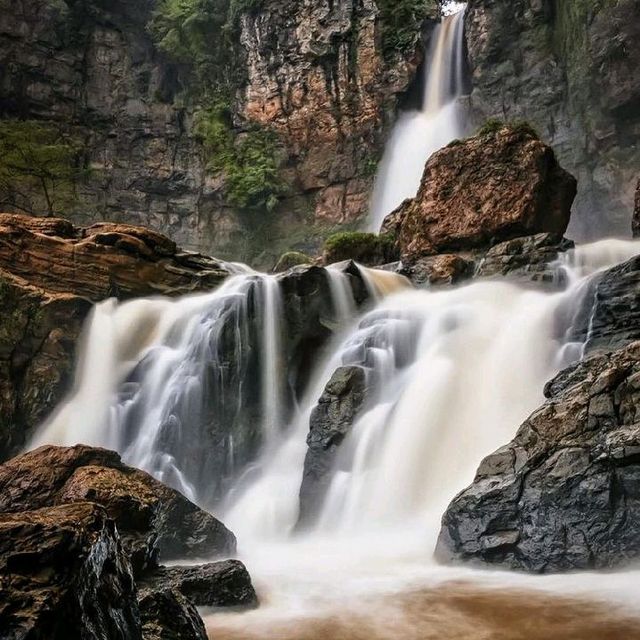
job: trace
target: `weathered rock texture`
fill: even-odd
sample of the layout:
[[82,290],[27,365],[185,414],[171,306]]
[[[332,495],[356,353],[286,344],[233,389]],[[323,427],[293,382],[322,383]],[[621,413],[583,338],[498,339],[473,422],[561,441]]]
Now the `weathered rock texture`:
[[547,1],[531,0],[469,0],[466,18],[466,33],[473,88],[470,104],[472,117],[479,126],[491,116],[512,121],[525,120],[533,124],[545,141],[552,144],[562,165],[578,178],[579,191],[569,236],[577,239],[600,237],[605,233],[628,234],[635,182],[640,161],[640,80],[637,70],[640,60],[640,0]]
[[[63,127],[84,143],[84,162],[92,172],[76,186],[77,203],[67,214],[82,224],[104,219],[145,225],[173,236],[181,245],[240,259],[255,250],[256,234],[270,233],[269,251],[313,245],[330,226],[365,215],[373,171],[395,112],[398,96],[406,90],[421,58],[415,47],[405,54],[383,55],[381,19],[375,1],[281,0],[264,4],[259,11],[242,14],[237,52],[239,75],[231,111],[235,133],[241,134],[255,125],[268,127],[278,136],[282,159],[282,177],[289,187],[287,198],[270,219],[250,222],[227,201],[224,177],[207,169],[207,158],[194,124],[200,104],[183,105],[195,82],[183,60],[177,65],[156,49],[147,28],[158,2],[48,1],[24,3],[2,0],[0,7],[0,116],[43,120]],[[46,211],[40,193],[18,194],[0,193],[0,200],[38,212]],[[437,17],[439,10],[436,1],[425,3],[424,18]],[[222,34],[215,34],[218,46],[224,46]],[[221,76],[229,70],[216,69]]]
[[135,600],[135,586],[127,556],[123,552],[114,521],[109,520],[101,507],[92,503],[80,503],[29,510],[22,512],[0,514],[0,632],[4,639],[33,638],[39,640],[78,640],[86,638],[107,638],[115,640],[141,640],[138,609]]
[[196,606],[257,607],[257,597],[243,563],[231,560],[199,566],[166,568],[157,565],[158,556],[168,559],[209,556],[235,552],[235,537],[217,520],[188,501],[184,496],[154,480],[148,474],[124,465],[116,453],[82,446],[70,448],[44,447],[0,465],[0,620],[3,638],[30,638],[46,640],[101,638],[128,640],[206,640],[206,632]]
[[174,295],[213,288],[228,274],[220,263],[200,255],[181,251],[167,238],[144,228],[104,223],[81,229],[62,219],[46,219],[0,213],[0,305],[4,314],[0,326],[0,460],[17,451],[33,427],[43,420],[70,388],[74,356],[82,325],[93,303],[115,295],[121,299],[157,294]]
[[545,389],[548,401],[525,422],[512,442],[485,459],[481,464],[473,484],[457,496],[444,514],[437,552],[440,558],[448,560],[473,560],[536,572],[548,572],[578,569],[599,569],[619,566],[640,557],[640,435],[638,408],[640,401],[640,343],[635,342],[615,352],[595,355],[560,373]]
[[560,167],[552,150],[523,127],[504,127],[450,145],[432,156],[426,165],[417,198],[407,200],[384,221],[383,230],[396,234],[403,261],[410,263],[423,256],[491,245],[508,239],[545,232],[562,235],[567,227],[576,190],[576,180]]
[[235,550],[235,536],[216,519],[187,500],[183,495],[159,482],[146,473],[123,464],[118,453],[79,445],[71,448],[46,446],[14,458],[0,467],[0,513],[11,513],[71,503],[90,501],[100,504],[117,526],[125,549],[137,574],[155,565],[158,558],[165,560],[232,554]]
[[632,342],[640,339],[640,255],[614,267],[594,277],[583,299],[581,306],[577,311],[569,339],[585,345],[585,352],[616,349]]
[[632,234],[634,238],[640,236],[640,178],[637,183],[635,194],[634,203],[634,207],[632,221]]
[[366,396],[366,370],[360,366],[345,366],[337,369],[326,386],[310,417],[310,429],[307,439],[308,450],[305,459],[303,476],[300,491],[300,512],[298,526],[305,527],[311,525],[322,504],[332,476],[333,467],[338,449],[351,428],[358,413],[362,407]]

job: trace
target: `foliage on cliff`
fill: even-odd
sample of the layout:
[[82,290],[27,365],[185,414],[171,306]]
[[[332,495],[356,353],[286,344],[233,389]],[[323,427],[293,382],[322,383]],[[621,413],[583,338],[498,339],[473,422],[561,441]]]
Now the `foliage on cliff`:
[[82,160],[83,145],[80,141],[64,131],[57,125],[30,120],[5,120],[0,122],[0,205],[12,206],[32,213],[39,208],[31,201],[35,193],[45,205],[47,214],[51,216],[62,212],[74,202],[76,184],[86,173]]
[[377,4],[380,11],[380,18],[383,52],[388,58],[397,52],[406,52],[415,47],[420,36],[422,23],[429,17],[433,17],[439,13],[439,2],[435,0],[377,0]]

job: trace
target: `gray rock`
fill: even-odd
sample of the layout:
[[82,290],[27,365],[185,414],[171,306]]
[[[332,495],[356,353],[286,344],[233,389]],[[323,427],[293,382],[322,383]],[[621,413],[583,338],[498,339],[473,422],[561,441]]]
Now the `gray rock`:
[[534,572],[549,572],[620,567],[640,556],[640,343],[636,341],[617,351],[592,356],[562,372],[546,386],[547,402],[531,415],[521,427],[513,441],[482,461],[473,484],[455,498],[444,514],[436,554],[443,561],[473,561]]
[[304,465],[303,477],[300,492],[300,511],[298,527],[303,528],[311,525],[321,506],[327,491],[338,448],[351,428],[365,401],[367,377],[365,369],[360,366],[344,366],[337,369],[332,376],[311,415],[310,422],[310,431],[307,439],[308,449]]

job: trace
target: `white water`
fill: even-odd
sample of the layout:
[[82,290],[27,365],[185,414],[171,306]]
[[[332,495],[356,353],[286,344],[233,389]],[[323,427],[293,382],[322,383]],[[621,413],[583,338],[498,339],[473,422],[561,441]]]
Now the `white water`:
[[424,170],[426,160],[435,152],[463,134],[460,109],[457,101],[464,89],[463,68],[464,53],[463,49],[464,11],[460,11],[447,17],[435,28],[428,57],[429,63],[425,67],[423,104],[421,110],[409,111],[401,114],[388,141],[376,180],[372,200],[369,226],[372,231],[378,231],[385,217],[406,199],[416,196]]

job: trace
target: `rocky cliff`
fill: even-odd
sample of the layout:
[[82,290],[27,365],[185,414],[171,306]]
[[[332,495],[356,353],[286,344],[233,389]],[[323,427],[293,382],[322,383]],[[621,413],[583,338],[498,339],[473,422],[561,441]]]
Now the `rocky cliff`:
[[[0,1],[0,146],[5,157],[19,157],[0,170],[0,203],[38,214],[63,212],[81,224],[104,219],[145,225],[170,235],[182,245],[273,266],[279,249],[308,247],[337,224],[355,222],[365,214],[372,177],[400,96],[407,88],[419,62],[419,37],[423,21],[439,13],[436,0],[393,7],[387,0],[305,1],[271,0],[255,4],[185,2],[178,9],[168,0],[125,2],[47,0],[25,3],[14,0]],[[25,146],[31,162],[41,169],[35,177],[22,164]],[[56,150],[54,159],[43,152],[43,147]]]
[[576,239],[593,238],[612,233],[628,235],[637,170],[640,163],[640,77],[636,71],[640,62],[640,1],[578,0],[469,0],[466,20],[466,31],[473,86],[470,102],[471,115],[476,124],[481,124],[489,117],[528,121],[537,129],[544,140],[552,144],[562,165],[578,178],[579,190],[570,235]]

